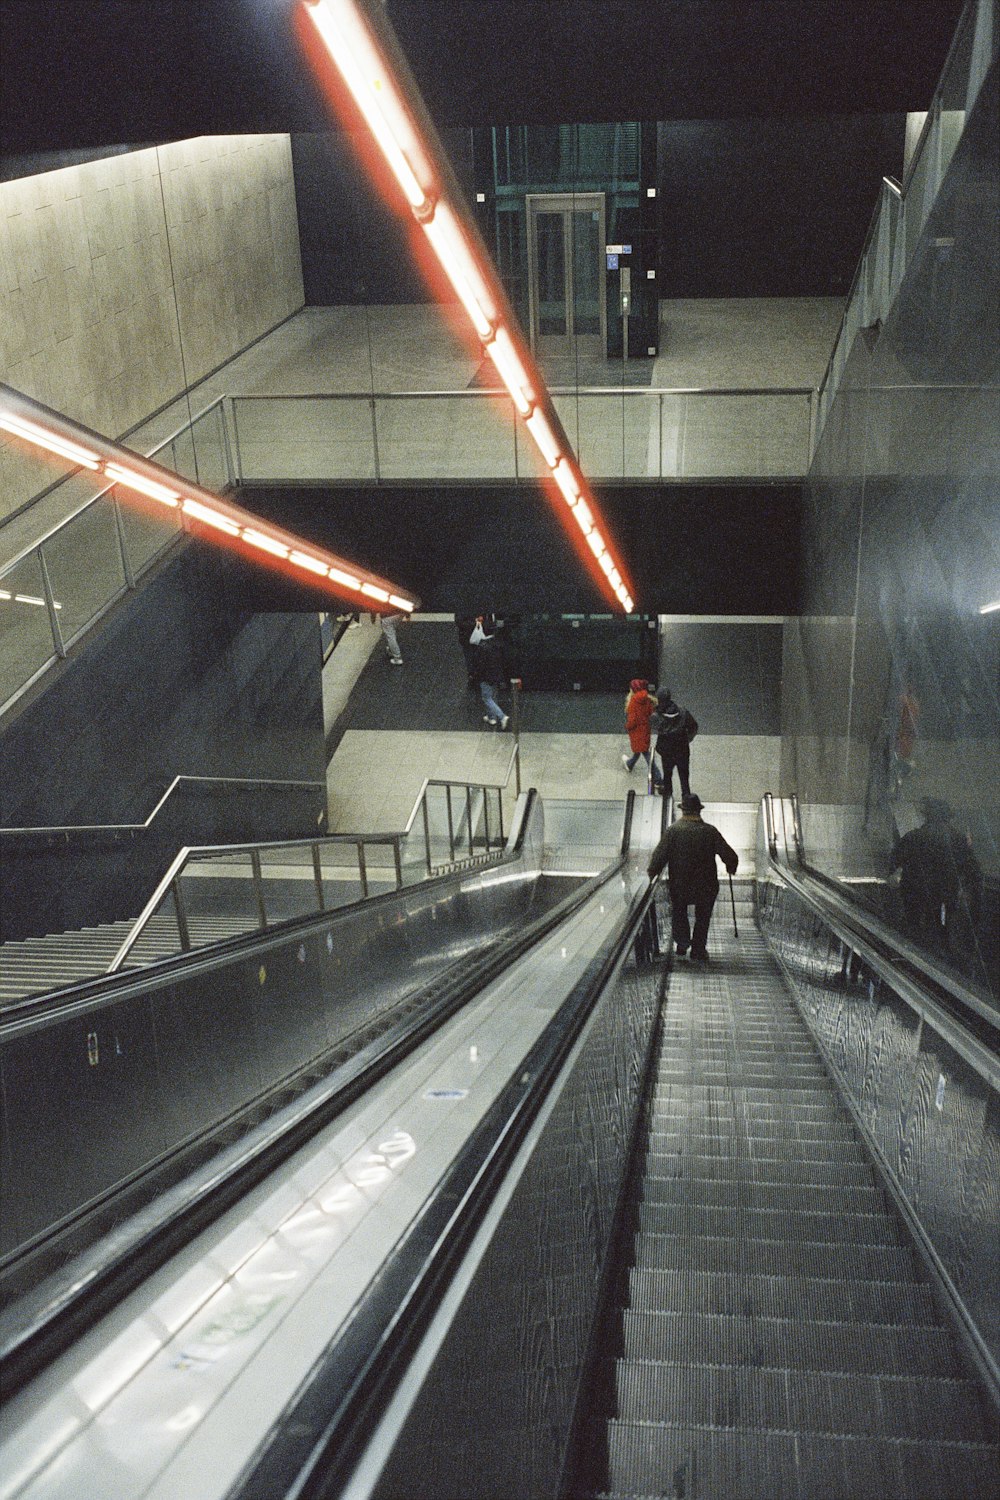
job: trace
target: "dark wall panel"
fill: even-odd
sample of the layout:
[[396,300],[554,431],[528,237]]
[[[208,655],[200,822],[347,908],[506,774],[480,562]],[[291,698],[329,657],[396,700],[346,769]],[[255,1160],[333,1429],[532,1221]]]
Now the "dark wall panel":
[[[249,508],[418,592],[425,610],[473,613],[487,607],[499,613],[592,612],[608,608],[545,497],[533,486],[382,486],[373,488],[246,488],[240,500]],[[635,601],[645,613],[794,615],[798,606],[798,573],[794,547],[800,516],[800,487],[791,483],[759,486],[698,485],[595,487],[596,496],[635,585]]]
[[182,844],[311,835],[326,804],[322,789],[291,791],[210,787],[186,788],[168,802],[146,836],[78,836],[69,842],[2,836],[3,828],[143,822],[175,776],[325,781],[320,640],[317,616],[309,613],[256,613],[241,586],[242,565],[192,544],[121,604],[45,682],[43,692],[0,724],[0,852],[3,858],[3,937],[14,938],[138,914],[159,875]]
[[905,115],[837,115],[824,118],[667,121],[658,126],[659,284],[661,297],[732,297],[845,295],[849,290],[884,174],[901,175]]

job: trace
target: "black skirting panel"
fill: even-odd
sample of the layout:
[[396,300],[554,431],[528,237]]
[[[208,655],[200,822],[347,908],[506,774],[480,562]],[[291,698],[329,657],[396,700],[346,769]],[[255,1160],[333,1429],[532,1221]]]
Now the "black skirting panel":
[[[515,485],[389,485],[357,487],[245,486],[239,500],[248,508],[417,592],[426,611],[466,613],[489,609],[500,613],[595,612],[609,608],[547,498],[535,484]],[[595,496],[634,585],[636,606],[644,613],[788,615],[797,613],[799,594],[798,541],[802,487],[797,484],[704,485],[595,487]]]

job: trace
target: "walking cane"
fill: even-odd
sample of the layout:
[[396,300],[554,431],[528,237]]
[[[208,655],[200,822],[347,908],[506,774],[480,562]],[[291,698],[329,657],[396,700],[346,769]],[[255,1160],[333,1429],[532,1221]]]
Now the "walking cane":
[[731,898],[732,911],[734,927],[734,936],[738,938],[738,933],[735,906],[735,901],[733,889],[732,874],[727,871],[729,883]]

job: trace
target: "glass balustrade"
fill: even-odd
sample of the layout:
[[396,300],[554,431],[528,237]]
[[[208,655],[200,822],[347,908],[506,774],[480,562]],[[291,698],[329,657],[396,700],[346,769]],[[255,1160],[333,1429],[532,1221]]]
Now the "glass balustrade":
[[906,271],[913,262],[923,230],[980,89],[1000,46],[1000,5],[997,0],[968,0],[902,189],[885,179],[831,358],[821,385],[811,451],[817,448],[826,419],[839,386],[854,339],[861,329],[885,322]]

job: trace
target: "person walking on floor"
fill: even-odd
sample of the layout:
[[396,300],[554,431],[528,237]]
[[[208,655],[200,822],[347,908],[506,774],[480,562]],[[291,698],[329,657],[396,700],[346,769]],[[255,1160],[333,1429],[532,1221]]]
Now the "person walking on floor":
[[623,753],[622,762],[628,772],[632,772],[641,754],[652,774],[654,787],[660,783],[660,774],[655,762],[651,757],[651,738],[650,719],[657,706],[657,699],[649,694],[647,681],[633,678],[626,700],[626,727],[632,752],[631,756]]
[[[720,858],[731,876],[738,869],[738,856],[714,825],[704,822],[700,815],[703,804],[696,794],[689,792],[682,797],[680,818],[669,827],[649,859],[648,872],[651,879],[667,871],[672,913],[672,933],[678,956],[684,956],[689,950],[693,961],[708,962],[707,941],[712,913],[719,888],[716,859]],[[695,910],[694,932],[692,936],[687,908],[692,905]]]
[[661,689],[659,696],[659,728],[654,750],[662,765],[662,786],[665,795],[671,791],[673,770],[677,769],[682,797],[690,794],[689,768],[690,764],[690,745],[698,730],[697,722],[688,710],[679,706],[673,701],[670,688]]
[[397,624],[405,618],[402,612],[398,611],[381,615],[380,619],[381,629],[389,660],[392,665],[402,665],[403,660],[399,646],[396,631]]
[[486,710],[484,720],[504,730],[508,727],[509,719],[497,702],[497,693],[504,676],[503,665],[499,644],[494,635],[487,635],[482,628],[482,617],[477,617],[477,631],[472,632],[474,637],[481,632],[482,638],[474,645],[476,674],[478,678],[482,700]]

